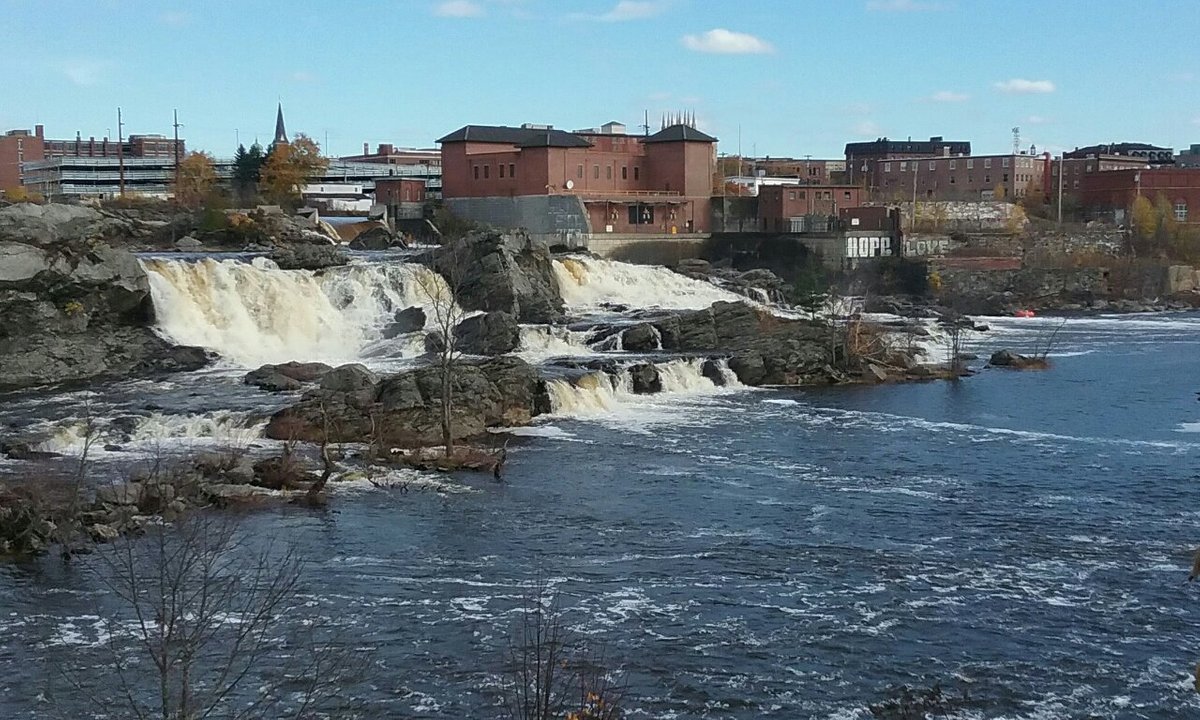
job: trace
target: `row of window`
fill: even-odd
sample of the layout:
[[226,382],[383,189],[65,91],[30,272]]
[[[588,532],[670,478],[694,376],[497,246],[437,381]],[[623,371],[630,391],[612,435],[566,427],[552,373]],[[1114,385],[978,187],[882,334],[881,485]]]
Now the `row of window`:
[[[898,161],[899,172],[908,172],[910,164],[914,172],[919,170],[920,160]],[[1020,158],[1016,167],[1033,168],[1032,159]],[[973,169],[975,165],[975,158],[964,158],[966,169]],[[1010,168],[1011,157],[1001,157],[1001,168]],[[992,158],[982,158],[982,167],[989,170],[992,166]],[[958,159],[948,159],[948,169],[953,170],[957,169]],[[892,172],[892,162],[884,162],[882,170],[886,173]],[[928,170],[936,170],[938,160],[928,160]]]
[[[613,180],[614,169],[612,165],[606,165],[605,170],[606,180]],[[595,163],[592,168],[592,173],[593,179],[599,179],[601,166]],[[585,168],[585,164],[578,164],[576,175],[578,179],[584,178]],[[620,168],[620,180],[627,180],[629,169],[627,165]],[[640,179],[640,166],[633,166],[633,178],[635,181]]]
[[[482,169],[482,179],[490,179],[490,165],[473,165],[473,171],[474,179],[477,180],[481,179],[481,167]],[[501,179],[506,177],[506,165],[503,163],[498,163],[498,175]],[[507,166],[507,176],[511,178],[515,178],[515,163],[509,163]]]
[[[818,200],[824,199],[827,200],[833,200],[832,191],[825,191],[815,190],[813,199]],[[801,190],[797,191],[793,190],[788,192],[789,200],[806,199],[806,190]],[[851,191],[843,191],[843,199],[846,201],[851,201],[852,197]]]

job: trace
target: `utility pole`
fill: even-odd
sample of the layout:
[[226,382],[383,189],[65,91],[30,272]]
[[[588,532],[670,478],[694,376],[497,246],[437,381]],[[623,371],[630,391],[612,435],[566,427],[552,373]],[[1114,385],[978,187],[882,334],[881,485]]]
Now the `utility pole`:
[[913,182],[911,215],[910,228],[910,232],[915,234],[915,227],[917,207],[917,176],[919,169],[919,161],[912,161]]
[[178,195],[180,179],[180,166],[179,129],[181,126],[178,120],[177,108],[174,112],[174,124],[173,122],[174,134],[173,154],[174,158],[174,173],[175,193]]
[[1061,227],[1063,220],[1063,207],[1064,167],[1064,159],[1065,153],[1060,153],[1058,179],[1057,217],[1058,225]]
[[125,195],[125,170],[123,154],[123,125],[121,107],[117,107],[118,121],[118,149],[119,171],[119,196],[123,198]]

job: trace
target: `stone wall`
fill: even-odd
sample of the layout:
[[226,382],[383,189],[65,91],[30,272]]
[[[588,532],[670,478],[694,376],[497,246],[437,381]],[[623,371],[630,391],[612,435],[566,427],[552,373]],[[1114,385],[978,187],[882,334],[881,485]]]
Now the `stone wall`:
[[580,198],[573,195],[532,195],[530,196],[471,198],[447,198],[445,203],[456,216],[501,229],[524,229],[532,238],[553,245],[564,245],[570,247],[586,247],[586,239],[591,232],[586,210]]

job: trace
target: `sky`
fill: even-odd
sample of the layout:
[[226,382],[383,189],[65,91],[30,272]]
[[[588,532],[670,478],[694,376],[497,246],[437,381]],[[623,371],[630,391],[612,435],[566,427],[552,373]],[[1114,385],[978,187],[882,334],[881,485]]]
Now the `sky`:
[[323,0],[207,0],[192,2],[161,0],[0,0],[0,63],[8,68],[0,85],[0,131],[43,124],[52,138],[116,136],[116,107],[122,107],[126,133],[170,133],[174,109],[189,147],[226,157],[241,143],[272,139],[277,102],[282,102],[289,132],[306,132],[334,156],[359,153],[364,142],[423,148],[465,124],[517,125],[529,121],[574,130],[617,120],[638,133],[646,113],[655,131],[664,113],[693,112],[701,129],[719,138],[719,153],[822,158],[842,157],[845,143],[881,137],[970,140],[976,153],[1007,152],[1019,126],[1021,149],[1058,150],[1105,142],[1136,141],[1181,148],[1200,141],[1200,46],[1195,45],[1200,0]]

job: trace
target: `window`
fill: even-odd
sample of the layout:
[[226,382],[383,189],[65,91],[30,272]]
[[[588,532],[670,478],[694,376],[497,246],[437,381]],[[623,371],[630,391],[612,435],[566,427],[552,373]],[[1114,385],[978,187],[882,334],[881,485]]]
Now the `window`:
[[955,184],[956,180],[954,175],[949,176],[949,183],[951,184]]
[[484,165],[483,168],[483,176],[484,180],[489,178],[489,174],[490,166],[488,165]]
[[892,164],[889,162],[883,164],[883,169],[885,173],[890,173],[892,170]]
[[639,180],[640,174],[640,169],[638,166],[634,166],[634,181]]
[[819,174],[819,167],[808,167],[808,173],[810,177],[817,177]]
[[599,179],[600,175],[600,167],[598,164],[593,166],[593,179]]
[[1088,163],[1085,168],[1085,173],[1089,173],[1093,172],[1093,165],[1090,163]]
[[791,200],[795,200],[797,199],[796,192],[797,191],[789,191],[789,199]]
[[1179,222],[1186,222],[1188,217],[1188,211],[1186,202],[1183,200],[1178,200],[1174,205],[1174,212],[1175,220]]
[[515,177],[515,163],[510,163],[509,166],[509,176],[511,177]]
[[1004,172],[1003,177],[1003,182],[1006,183],[1009,181],[1009,174]]
[[966,161],[966,165],[967,169],[973,169],[974,167],[974,159],[967,159]]
[[628,167],[624,165],[621,169],[621,179],[623,180],[627,180],[628,172]]
[[949,160],[949,169],[951,170],[955,170],[956,168],[956,160]]
[[477,180],[480,178],[480,171],[479,166],[475,165],[473,168],[474,179]]
[[580,163],[577,167],[577,178],[582,179],[584,176],[584,165]]
[[936,170],[936,161],[929,161],[929,170]]
[[986,169],[990,169],[992,164],[990,158],[985,158],[983,162],[983,167]]
[[800,191],[799,192],[799,199],[806,199],[806,191],[802,190]]
[[504,179],[505,175],[505,165],[501,162],[498,167],[499,167],[499,177]]
[[991,183],[990,174],[985,174],[984,183],[988,185],[992,184]]
[[628,220],[630,225],[653,224],[654,220],[654,208],[650,205],[636,203],[628,207]]
[[824,199],[829,200],[833,199],[832,198],[832,191],[825,191],[824,194]]
[[846,201],[850,201],[851,199],[851,192],[849,191],[845,191],[844,194],[844,200]]
[[606,165],[606,180],[613,180],[613,167],[610,165]]
[[1002,159],[1002,167],[1007,168],[1010,166],[1010,159],[1009,157],[1005,157],[1003,158]]
[[907,170],[908,163],[905,161],[901,161],[900,164],[899,170],[902,172],[906,172]]

